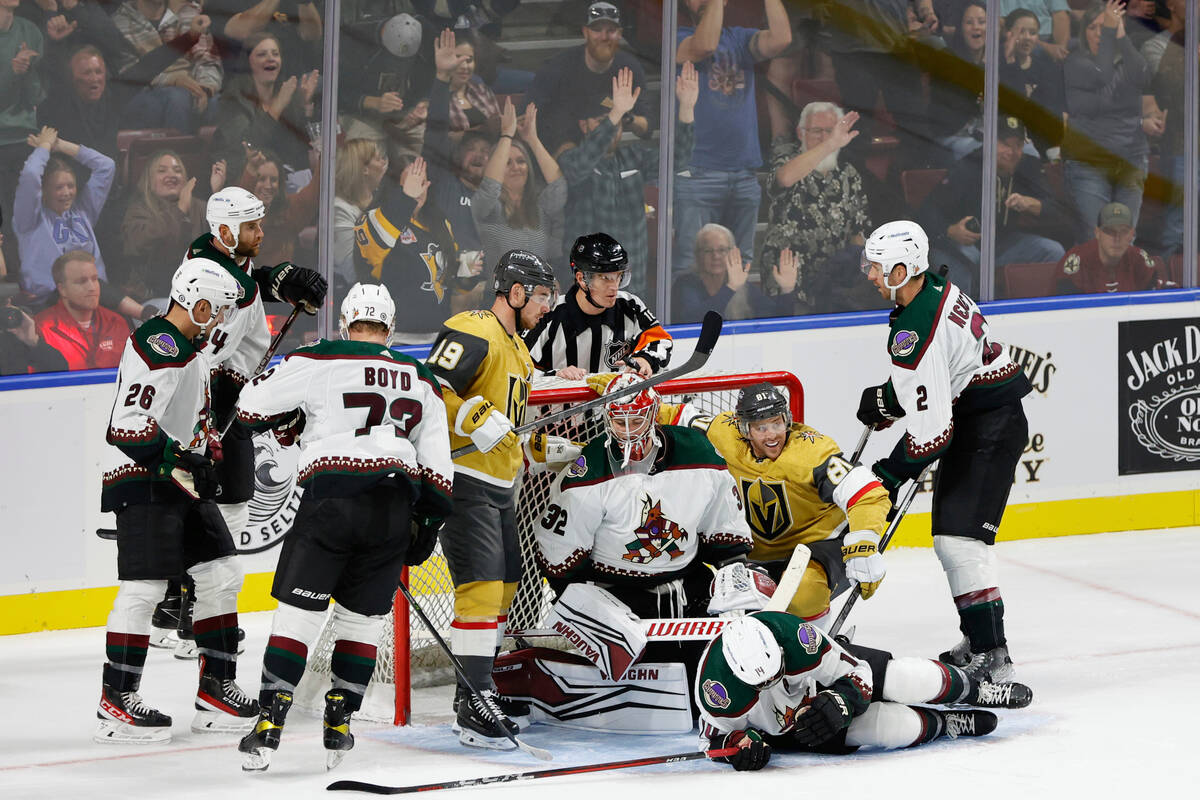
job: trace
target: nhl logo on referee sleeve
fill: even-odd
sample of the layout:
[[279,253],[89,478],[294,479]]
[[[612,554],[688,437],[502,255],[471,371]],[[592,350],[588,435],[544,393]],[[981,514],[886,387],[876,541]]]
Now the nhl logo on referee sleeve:
[[916,332],[908,330],[902,330],[897,332],[890,347],[891,354],[895,357],[902,358],[912,354],[915,350],[919,341],[919,337]]
[[727,689],[720,682],[709,679],[702,684],[702,690],[705,700],[711,705],[718,708],[725,709],[729,707],[731,703]]
[[820,650],[820,639],[812,625],[808,623],[804,623],[798,628],[797,635],[798,640],[805,651],[810,655],[814,655]]

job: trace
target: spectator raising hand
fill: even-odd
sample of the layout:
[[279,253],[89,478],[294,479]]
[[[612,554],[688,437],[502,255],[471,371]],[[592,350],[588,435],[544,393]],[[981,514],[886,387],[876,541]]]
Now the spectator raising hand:
[[791,248],[785,248],[780,251],[778,263],[773,267],[772,274],[781,295],[788,295],[794,290],[798,280],[799,264],[798,257]]
[[18,75],[22,75],[28,72],[34,59],[38,57],[40,53],[28,47],[23,40],[17,53],[11,60],[11,64],[14,74]]
[[48,37],[54,41],[60,41],[70,35],[78,28],[78,21],[67,21],[66,17],[60,14],[50,18],[46,23],[46,32]]
[[401,184],[404,194],[415,200],[421,200],[431,183],[427,178],[427,165],[423,158],[417,157],[404,169],[401,175]]
[[694,110],[699,94],[699,80],[698,73],[693,63],[689,61],[682,64],[680,73],[676,81],[675,89],[678,105],[677,111],[680,122],[690,123],[694,121]]
[[745,285],[749,277],[751,265],[743,261],[740,250],[736,247],[731,247],[726,257],[727,286],[735,293],[741,290]]
[[612,80],[612,110],[608,116],[613,125],[618,125],[626,114],[632,110],[641,92],[641,87],[634,87],[632,70],[623,67]]

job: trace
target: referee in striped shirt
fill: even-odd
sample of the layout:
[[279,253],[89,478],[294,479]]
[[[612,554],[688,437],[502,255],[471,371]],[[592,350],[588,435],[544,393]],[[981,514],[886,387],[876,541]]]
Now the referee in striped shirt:
[[620,371],[625,367],[647,377],[667,366],[674,341],[639,297],[621,290],[629,284],[628,257],[622,245],[606,233],[598,232],[578,237],[571,248],[570,259],[576,283],[525,337],[534,365],[545,374],[553,374],[568,380],[580,380],[590,373]]

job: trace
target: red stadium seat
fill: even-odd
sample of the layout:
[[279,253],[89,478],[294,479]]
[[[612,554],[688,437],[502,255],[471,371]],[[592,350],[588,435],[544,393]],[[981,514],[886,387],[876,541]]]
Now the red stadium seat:
[[1003,267],[1005,298],[1040,297],[1057,295],[1057,262],[1044,262],[1042,263],[1014,263]]
[[901,187],[910,212],[917,212],[928,195],[943,179],[949,170],[943,169],[915,169],[903,171],[900,176]]

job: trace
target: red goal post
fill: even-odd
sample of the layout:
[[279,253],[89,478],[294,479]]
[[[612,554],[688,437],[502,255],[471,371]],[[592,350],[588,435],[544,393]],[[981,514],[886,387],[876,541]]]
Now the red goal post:
[[[440,648],[409,608],[404,596],[397,592],[392,618],[378,650],[377,664],[362,711],[355,716],[402,725],[410,722],[411,688],[453,682],[453,671]],[[540,577],[533,555],[533,524],[543,513],[556,472],[547,471],[540,473],[526,473],[518,483],[517,526],[521,542],[523,577],[509,615],[509,630],[537,628],[543,620],[551,598],[547,584]],[[707,415],[733,409],[740,389],[766,381],[780,389],[788,398],[793,420],[803,421],[803,388],[798,378],[787,371],[749,373],[692,375],[659,384],[656,389],[666,403],[691,403]],[[405,571],[403,578],[418,603],[448,641],[453,612],[453,586],[439,546],[429,560],[419,567]],[[567,406],[596,398],[596,393],[583,382],[568,382],[551,377],[536,383],[529,402],[527,418],[532,420]],[[318,711],[330,678],[329,665],[333,644],[328,620],[320,640],[313,648],[304,680],[297,691],[297,705]],[[586,412],[545,430],[550,434],[567,435],[577,440],[589,440],[604,432],[599,414]]]

